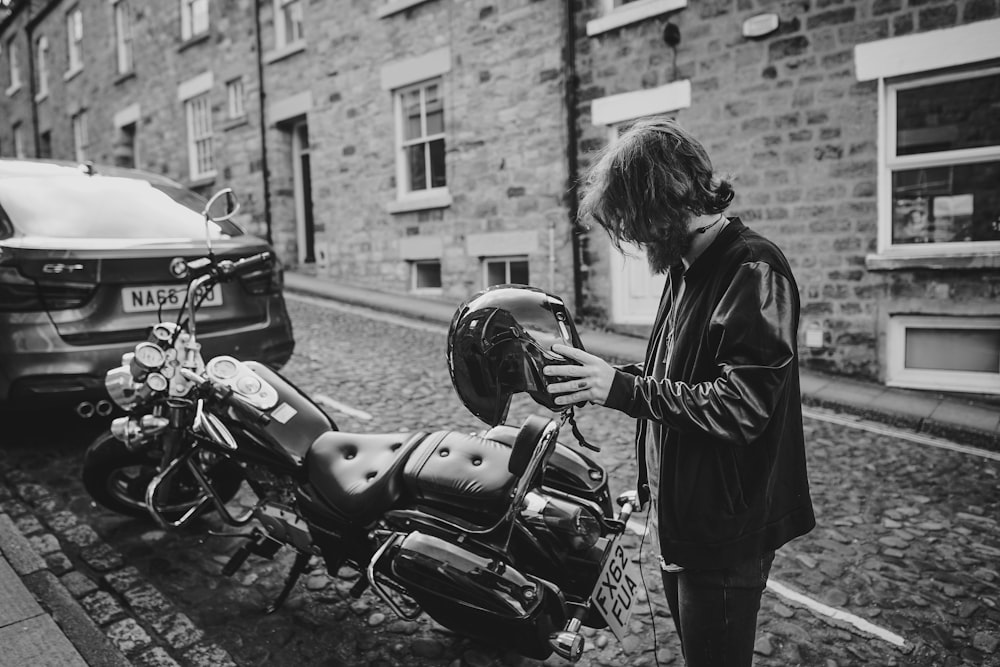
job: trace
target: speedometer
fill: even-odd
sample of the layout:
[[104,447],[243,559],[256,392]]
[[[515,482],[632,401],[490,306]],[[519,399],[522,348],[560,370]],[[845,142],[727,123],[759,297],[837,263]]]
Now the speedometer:
[[156,370],[162,367],[166,359],[165,352],[158,346],[152,343],[146,342],[137,345],[134,352],[135,354],[134,360],[139,366],[148,371]]

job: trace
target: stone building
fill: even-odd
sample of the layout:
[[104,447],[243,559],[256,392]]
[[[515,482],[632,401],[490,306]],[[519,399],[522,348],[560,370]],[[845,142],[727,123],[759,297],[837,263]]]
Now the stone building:
[[457,302],[483,286],[505,281],[530,282],[565,297],[580,317],[615,328],[646,330],[663,282],[649,273],[642,257],[614,252],[602,232],[574,224],[578,180],[593,153],[638,116],[671,114],[703,140],[719,170],[730,175],[738,191],[731,212],[782,245],[796,270],[803,306],[800,343],[806,365],[924,390],[1000,392],[1000,0],[169,0],[15,0],[11,15],[0,20],[0,153],[125,163],[169,174],[204,192],[229,184],[241,194],[248,228],[273,240],[287,263],[335,280]]

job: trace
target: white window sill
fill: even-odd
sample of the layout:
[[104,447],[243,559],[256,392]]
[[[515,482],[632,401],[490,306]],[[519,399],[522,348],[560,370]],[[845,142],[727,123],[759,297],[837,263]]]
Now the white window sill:
[[376,10],[376,17],[383,18],[397,13],[414,6],[427,2],[427,0],[390,0],[381,7]]
[[439,191],[435,191],[429,194],[414,195],[406,196],[386,204],[386,211],[393,214],[449,207],[452,202],[452,198],[449,192],[445,189]]
[[5,91],[6,96],[10,97],[17,93],[21,88],[21,84],[19,83],[8,87]]
[[865,261],[866,268],[871,271],[885,271],[919,269],[942,270],[971,270],[994,269],[1000,268],[1000,250],[995,249],[991,251],[945,252],[934,254],[894,251],[890,251],[880,254],[871,254],[866,256]]
[[284,45],[266,53],[263,59],[265,64],[271,64],[292,56],[306,50],[306,42],[303,38],[294,42]]
[[185,184],[187,188],[195,189],[213,184],[216,181],[217,171],[212,171],[201,174],[191,176],[189,181]]
[[82,65],[73,69],[66,71],[63,76],[63,80],[67,82],[74,78],[83,71]]
[[687,0],[646,0],[642,2],[632,3],[615,8],[601,17],[587,22],[586,29],[589,37],[604,33],[631,24],[655,17],[668,12],[685,8],[688,4]]

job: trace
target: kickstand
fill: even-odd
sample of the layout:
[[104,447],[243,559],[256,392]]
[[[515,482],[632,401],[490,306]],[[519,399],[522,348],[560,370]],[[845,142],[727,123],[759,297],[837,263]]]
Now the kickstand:
[[294,562],[288,574],[283,588],[276,599],[265,609],[265,614],[272,614],[284,603],[301,575],[306,569],[312,556],[308,553],[302,552],[297,552]]

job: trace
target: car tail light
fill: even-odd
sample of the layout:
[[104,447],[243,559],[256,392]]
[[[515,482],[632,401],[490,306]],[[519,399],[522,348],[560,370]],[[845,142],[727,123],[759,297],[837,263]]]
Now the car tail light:
[[252,294],[259,295],[281,293],[283,286],[283,268],[276,258],[273,264],[270,268],[250,273],[241,277],[241,282],[245,289]]
[[15,267],[0,267],[0,311],[29,311],[62,310],[81,307],[90,299],[96,289],[96,285],[87,283],[40,283],[22,276]]
[[0,311],[30,311],[45,310],[41,300],[36,283],[32,280],[23,277],[16,269],[0,267]]

